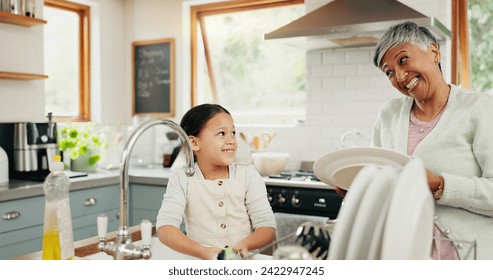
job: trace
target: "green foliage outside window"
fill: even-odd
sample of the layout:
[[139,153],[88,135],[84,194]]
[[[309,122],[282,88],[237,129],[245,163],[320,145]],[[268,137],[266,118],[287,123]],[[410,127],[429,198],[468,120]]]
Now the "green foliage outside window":
[[493,1],[489,0],[468,0],[469,10],[470,46],[471,68],[471,84],[473,89],[484,91],[493,91],[493,7]]

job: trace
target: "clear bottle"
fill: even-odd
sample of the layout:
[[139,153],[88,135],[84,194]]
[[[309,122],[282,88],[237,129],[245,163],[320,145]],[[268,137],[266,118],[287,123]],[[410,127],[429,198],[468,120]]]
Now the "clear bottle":
[[46,178],[43,186],[46,199],[45,204],[45,210],[42,253],[42,260],[61,260],[74,259],[75,252],[74,248],[72,223],[69,198],[70,180],[63,171],[63,164],[60,160],[60,156],[58,154],[50,165],[50,173]]

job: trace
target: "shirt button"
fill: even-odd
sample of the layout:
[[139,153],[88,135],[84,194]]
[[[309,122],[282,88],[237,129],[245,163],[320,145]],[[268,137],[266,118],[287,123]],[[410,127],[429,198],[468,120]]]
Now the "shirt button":
[[444,234],[448,236],[449,234],[450,236],[451,231],[448,229],[444,231]]
[[459,249],[463,249],[464,248],[464,244],[461,242],[457,244],[457,248]]
[[218,181],[218,185],[221,186],[223,185],[223,181]]
[[219,207],[223,207],[224,203],[225,202],[220,201],[218,204]]
[[226,228],[226,224],[222,224],[220,225],[222,229],[225,229]]
[[438,216],[436,215],[433,217],[434,221],[437,221],[438,220]]

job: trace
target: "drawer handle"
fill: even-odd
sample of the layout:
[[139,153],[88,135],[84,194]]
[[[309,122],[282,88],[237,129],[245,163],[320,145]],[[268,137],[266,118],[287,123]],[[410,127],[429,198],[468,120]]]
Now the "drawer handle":
[[97,201],[95,198],[91,197],[92,198],[88,198],[84,201],[83,205],[84,203],[84,206],[92,206],[96,205]]
[[4,219],[2,220],[12,220],[17,218],[21,215],[19,211],[9,211],[4,214],[2,218]]

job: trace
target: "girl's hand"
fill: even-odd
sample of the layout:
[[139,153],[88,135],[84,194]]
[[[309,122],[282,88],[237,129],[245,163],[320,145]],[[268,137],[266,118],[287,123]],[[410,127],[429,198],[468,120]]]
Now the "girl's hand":
[[234,253],[239,253],[242,259],[247,258],[248,256],[248,247],[245,241],[244,243],[243,240],[241,241],[239,241],[232,249]]
[[219,254],[222,250],[221,248],[213,247],[204,247],[200,255],[200,258],[204,260],[217,260],[217,258]]

